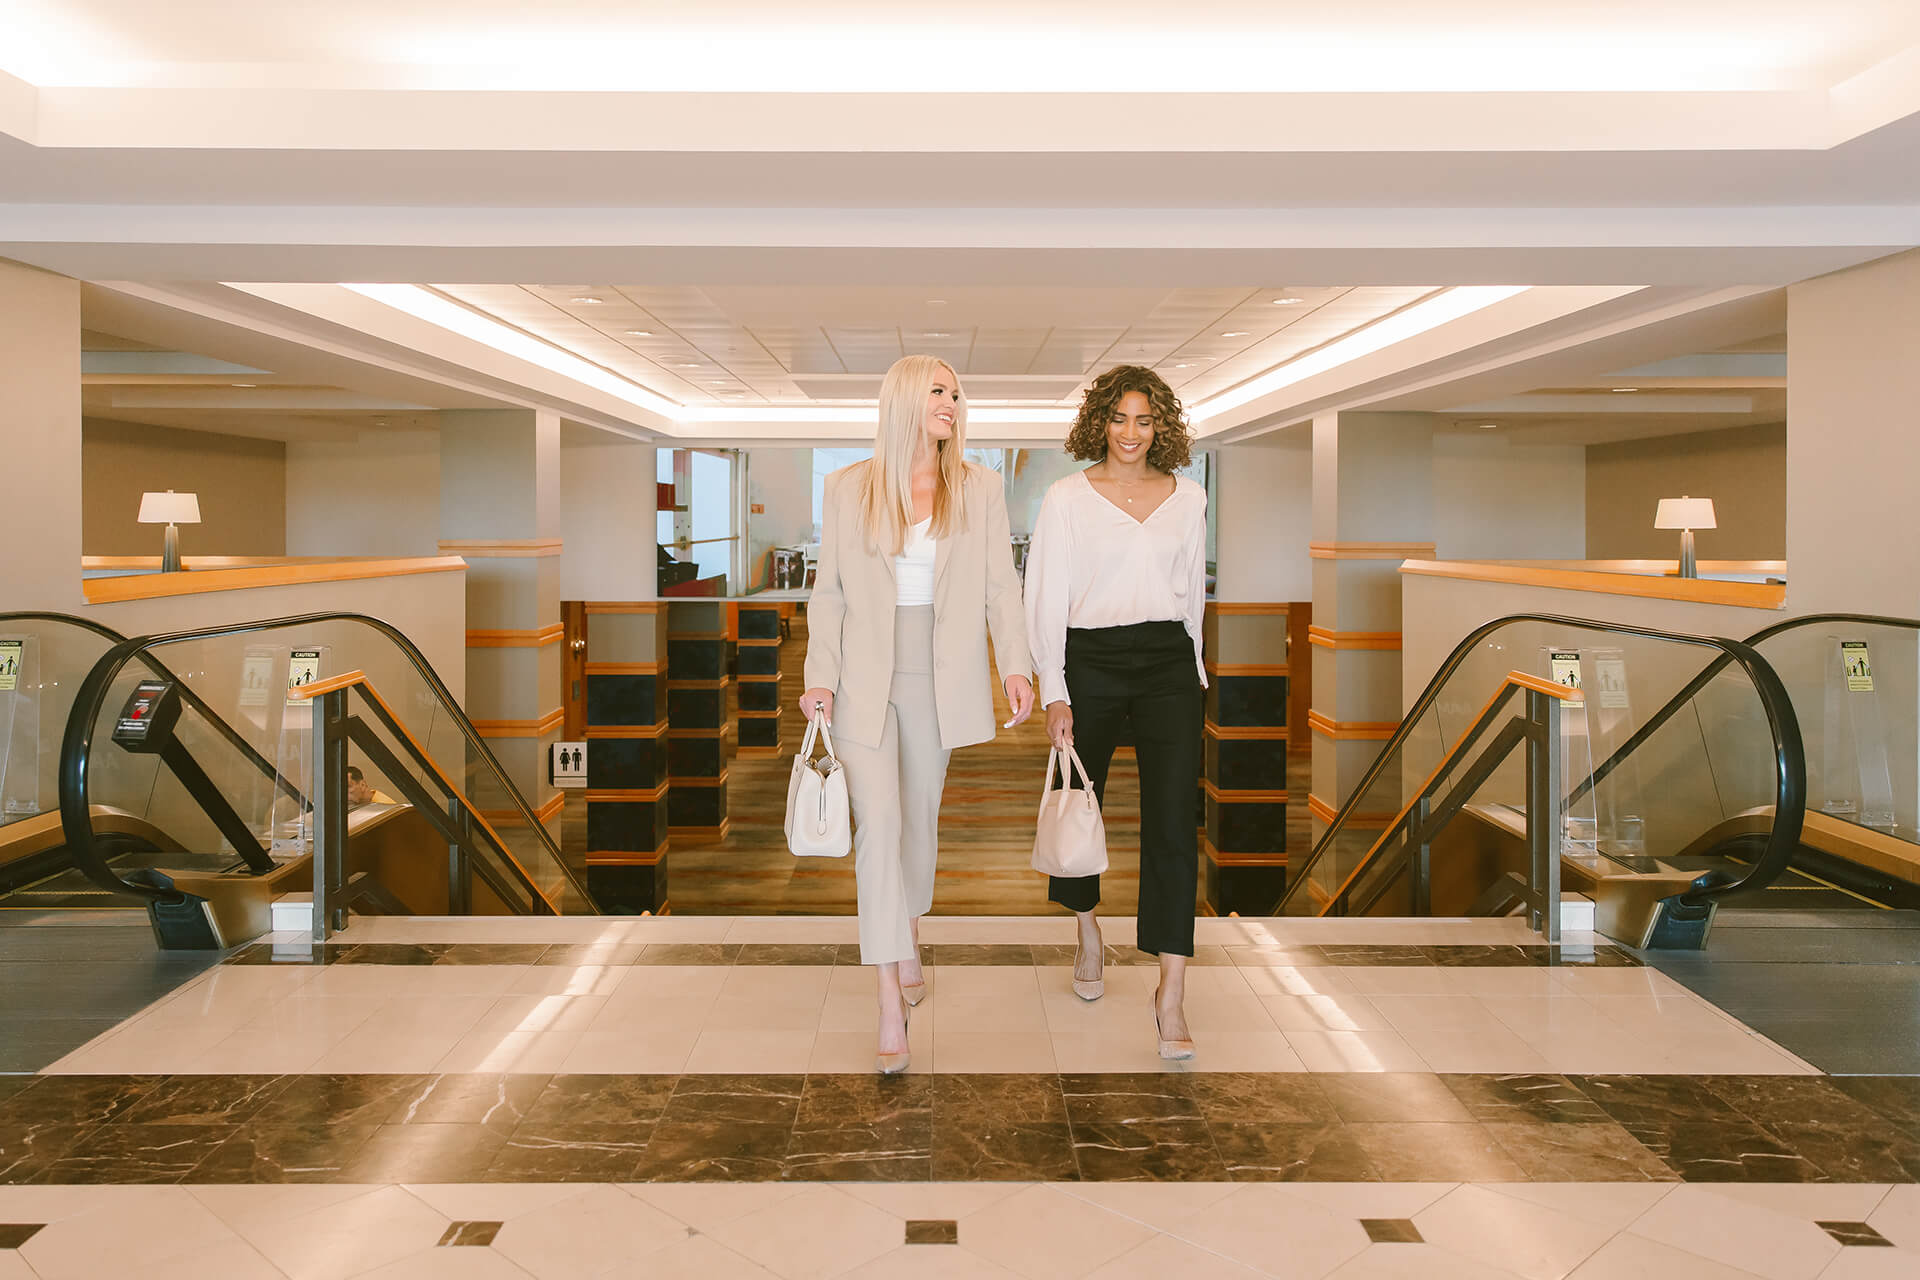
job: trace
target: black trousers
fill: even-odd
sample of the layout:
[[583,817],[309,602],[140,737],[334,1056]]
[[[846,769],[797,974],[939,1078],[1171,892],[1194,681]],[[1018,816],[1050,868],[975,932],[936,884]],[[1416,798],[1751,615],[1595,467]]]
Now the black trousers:
[[[1202,759],[1203,703],[1192,640],[1181,623],[1168,621],[1098,629],[1068,629],[1065,677],[1071,702],[1075,748],[1105,811],[1107,774],[1115,747],[1129,738],[1135,747],[1140,777],[1140,880],[1137,947],[1150,954],[1192,955],[1198,870],[1195,799]],[[1049,900],[1075,911],[1091,911],[1099,901],[1099,876],[1049,879]]]

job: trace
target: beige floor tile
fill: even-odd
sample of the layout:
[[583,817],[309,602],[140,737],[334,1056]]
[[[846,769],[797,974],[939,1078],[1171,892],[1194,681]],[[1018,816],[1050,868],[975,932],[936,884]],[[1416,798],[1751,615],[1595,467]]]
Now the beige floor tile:
[[1920,1183],[1892,1187],[1876,1209],[1865,1220],[1902,1250],[1920,1254]]
[[1358,1031],[1354,1032],[1284,1032],[1290,1044],[1308,1071],[1353,1072],[1422,1071],[1427,1069],[1424,1059],[1395,1031]]
[[1402,1032],[1403,1040],[1424,1059],[1429,1070],[1444,1073],[1497,1073],[1544,1072],[1552,1070],[1545,1056],[1497,1021],[1475,1029],[1406,1028]]
[[1352,982],[1347,969],[1333,966],[1297,967],[1275,966],[1244,966],[1242,975],[1252,991],[1258,996],[1319,996],[1352,997],[1359,994]]
[[775,1274],[707,1236],[694,1236],[663,1249],[621,1262],[595,1276],[592,1280],[776,1280]]
[[1279,1031],[1232,1031],[1202,1030],[1195,1027],[1196,1056],[1185,1064],[1191,1070],[1201,1072],[1299,1072],[1307,1069],[1285,1034]]
[[432,1069],[444,1072],[493,1072],[533,1074],[558,1072],[569,1056],[578,1048],[583,1032],[552,1032],[472,1033],[455,1043]]
[[962,1249],[989,1259],[1032,1280],[1075,1280],[1146,1242],[1157,1233],[1129,1219],[1049,1187],[1032,1187],[958,1220]]
[[1673,1183],[1499,1183],[1486,1185],[1488,1190],[1531,1204],[1535,1204],[1612,1231],[1623,1230],[1653,1207],[1673,1189]]
[[1012,1195],[1032,1184],[1016,1183],[889,1183],[874,1182],[834,1184],[840,1190],[903,1220],[959,1220]]
[[526,1215],[545,1211],[564,1202],[587,1194],[594,1189],[591,1183],[501,1183],[497,1184],[406,1184],[407,1191],[450,1220],[507,1222]]
[[433,1247],[361,1274],[361,1280],[526,1280],[530,1274],[490,1248],[472,1247]]
[[640,1026],[627,1029],[578,1033],[577,1040],[557,1070],[566,1074],[676,1074],[684,1070],[701,1033],[697,1030],[669,1028],[650,1029]]
[[1351,1031],[1391,1029],[1387,1020],[1368,998],[1355,995],[1268,995],[1261,998],[1270,1019],[1280,1031]]
[[302,1216],[246,1226],[240,1229],[256,1248],[293,1280],[334,1280],[387,1264],[434,1246],[449,1220],[399,1187],[378,1188]]
[[713,1229],[714,1239],[787,1280],[823,1280],[859,1266],[903,1245],[902,1220],[829,1186],[814,1186],[797,1195]]
[[978,1255],[953,1246],[935,1245],[903,1245],[843,1274],[846,1280],[1019,1280],[1016,1274]]
[[1441,1182],[1425,1183],[1322,1183],[1303,1182],[1268,1188],[1269,1192],[1314,1204],[1338,1217],[1363,1218],[1411,1218],[1450,1192],[1455,1185]]
[[808,1183],[752,1183],[625,1184],[622,1189],[627,1193],[695,1229],[709,1233],[726,1224],[784,1201],[810,1188]]
[[[877,1036],[874,1028],[861,1031],[822,1031],[815,1036],[811,1055],[806,1070],[813,1074],[862,1074],[876,1072]],[[909,1025],[909,1074],[927,1074],[937,1069],[940,1041],[931,1026],[922,1027],[917,1019]]]
[[1880,1247],[1845,1248],[1821,1275],[1821,1280],[1909,1280],[1920,1268],[1920,1254]]
[[1012,1073],[1031,1072],[1050,1073],[1060,1069],[1055,1053],[1054,1038],[1045,1031],[1013,1031],[998,1033],[983,1031],[948,1031],[943,1021],[933,1037],[933,1053],[936,1071],[952,1073]]
[[1514,1273],[1486,1266],[1476,1261],[1427,1245],[1393,1244],[1372,1244],[1364,1251],[1328,1275],[1330,1280],[1515,1280]]
[[804,1073],[811,1062],[816,1035],[813,1030],[796,1031],[782,1030],[751,1031],[710,1029],[701,1033],[690,1054],[684,1070],[690,1073]]
[[531,965],[508,989],[508,996],[539,995],[560,995],[577,997],[610,996],[624,984],[633,970],[644,966],[578,964],[574,965]]
[[[379,1027],[364,1025],[346,1036],[312,1063],[307,1070],[317,1073],[419,1073],[438,1069],[459,1070],[471,1069],[463,1067],[439,1068],[438,1064],[448,1059],[456,1046],[465,1042],[460,1031],[428,1029],[408,1034],[391,1026]],[[505,1036],[477,1033],[476,1039],[503,1040]]]
[[1407,995],[1381,994],[1370,997],[1371,1002],[1392,1028],[1404,1033],[1410,1030],[1473,1031],[1491,1028],[1503,1032],[1508,1031],[1494,1013],[1471,995]]
[[1227,1182],[1165,1183],[1087,1183],[1059,1184],[1056,1189],[1158,1231],[1186,1221],[1235,1192],[1235,1184]]
[[1285,1194],[1283,1189],[1265,1185],[1243,1187],[1168,1229],[1183,1240],[1251,1267],[1286,1276],[1321,1277],[1366,1249],[1370,1241],[1358,1221]]
[[1572,1274],[1572,1280],[1752,1280],[1755,1274],[1627,1232],[1614,1237]]
[[1255,1270],[1171,1236],[1159,1235],[1088,1274],[1088,1280],[1167,1280],[1172,1277],[1194,1280],[1259,1280],[1270,1273]]
[[560,994],[504,996],[495,1001],[472,1026],[473,1031],[510,1031],[531,1032],[588,1030],[607,1004],[607,996],[572,996]]
[[1811,1280],[1831,1263],[1840,1246],[1810,1220],[1772,1208],[1725,1196],[1704,1185],[1678,1186],[1632,1225],[1633,1234],[1774,1280]]
[[686,1240],[690,1230],[682,1223],[614,1186],[596,1186],[581,1195],[505,1223],[491,1247],[539,1280],[567,1280],[604,1273]]
[[1193,1061],[1167,1061],[1160,1059],[1151,1026],[1133,1028],[1126,1033],[1112,1032],[1090,1034],[1056,1033],[1051,1037],[1057,1069],[1063,1073],[1098,1072],[1147,1072],[1192,1070]]
[[1046,1032],[1048,1024],[1035,968],[1025,966],[946,966],[938,973],[938,1000],[942,1027],[956,1031]]
[[1611,1239],[1615,1231],[1534,1203],[1520,1201],[1478,1186],[1462,1186],[1412,1218],[1425,1241],[1441,1249],[1536,1280],[1561,1280]]
[[232,1227],[179,1187],[85,1188],[89,1191],[121,1193],[75,1197],[73,1211],[53,1218],[19,1249],[19,1256],[41,1280],[90,1280],[102,1276],[138,1275],[147,1268],[222,1248],[240,1238]]

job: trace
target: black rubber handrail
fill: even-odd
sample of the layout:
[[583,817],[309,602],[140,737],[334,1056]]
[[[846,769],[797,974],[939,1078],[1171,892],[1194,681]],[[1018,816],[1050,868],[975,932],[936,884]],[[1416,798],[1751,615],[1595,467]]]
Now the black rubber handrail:
[[[159,677],[174,682],[180,689],[184,701],[280,790],[304,808],[308,806],[303,792],[221,717],[193,690],[180,680],[158,659],[148,655],[142,662]],[[0,629],[12,621],[55,622],[85,630],[117,644],[125,642],[129,637],[94,620],[57,612],[25,611],[0,613]]]
[[1642,638],[1717,650],[1720,658],[1739,665],[1753,683],[1766,714],[1773,739],[1776,790],[1774,823],[1764,850],[1740,876],[1716,867],[1701,874],[1676,896],[1684,905],[1697,906],[1740,889],[1766,887],[1786,868],[1798,844],[1805,813],[1806,787],[1804,748],[1791,698],[1773,667],[1746,642],[1559,615],[1517,614],[1496,618],[1475,629],[1455,647],[1382,748],[1297,872],[1289,869],[1289,883],[1274,913],[1308,882],[1311,869],[1353,817],[1367,793],[1437,699],[1447,681],[1489,635],[1512,624],[1535,623]]
[[152,899],[174,897],[169,891],[123,881],[93,849],[88,814],[88,766],[94,728],[120,670],[149,649],[194,640],[212,639],[294,627],[343,622],[367,626],[391,640],[434,694],[472,749],[489,769],[584,902],[593,902],[559,853],[559,849],[430,663],[405,634],[382,619],[358,613],[320,612],[152,635],[122,641],[103,655],[83,681],[65,730],[59,767],[59,790],[63,829],[77,868],[102,888]]
[[[1593,771],[1592,777],[1575,790],[1569,801],[1582,798],[1664,725],[1729,665],[1731,657],[1723,652],[1710,662]],[[1846,613],[1821,613],[1806,615],[1772,624],[1750,635],[1744,643],[1755,648],[1778,635],[1810,625],[1843,624],[1882,626],[1920,631],[1920,620],[1877,615]]]

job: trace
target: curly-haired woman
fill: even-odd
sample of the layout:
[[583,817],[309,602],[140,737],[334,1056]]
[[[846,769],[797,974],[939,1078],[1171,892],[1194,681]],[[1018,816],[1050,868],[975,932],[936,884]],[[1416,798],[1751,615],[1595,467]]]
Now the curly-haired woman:
[[[1089,387],[1065,445],[1070,455],[1095,464],[1050,486],[1035,526],[1027,562],[1025,601],[1048,737],[1057,748],[1075,747],[1103,804],[1110,758],[1124,733],[1135,745],[1140,778],[1140,877],[1137,947],[1160,958],[1160,980],[1153,999],[1159,1054],[1166,1059],[1188,1059],[1195,1052],[1183,1011],[1185,967],[1193,952],[1198,863],[1194,800],[1201,761],[1206,496],[1201,486],[1172,473],[1189,462],[1191,439],[1180,403],[1164,380],[1147,368],[1118,365]],[[1099,900],[1099,878],[1050,879],[1049,898],[1077,913],[1080,933],[1072,986],[1083,1000],[1103,995],[1101,934],[1093,912]]]

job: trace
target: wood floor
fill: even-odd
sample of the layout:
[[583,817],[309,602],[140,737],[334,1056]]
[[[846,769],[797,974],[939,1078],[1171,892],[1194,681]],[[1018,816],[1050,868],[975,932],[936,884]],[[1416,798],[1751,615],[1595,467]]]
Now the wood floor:
[[[852,859],[796,858],[785,849],[783,822],[787,777],[805,725],[797,709],[806,641],[805,618],[798,617],[782,650],[783,755],[775,759],[733,758],[729,765],[730,832],[723,842],[700,845],[674,838],[669,859],[669,898],[674,915],[854,914],[855,896]],[[1044,880],[1029,867],[1033,827],[1048,749],[1040,715],[1017,728],[1000,730],[992,742],[954,751],[942,804],[934,913],[952,915],[1045,915],[1062,910],[1046,901]],[[1111,869],[1103,878],[1103,912],[1132,915],[1138,900],[1138,778],[1131,751],[1117,753],[1110,771],[1105,814]],[[568,851],[578,857],[584,848],[584,802],[573,792],[567,802],[565,834]],[[1295,757],[1290,773],[1304,795],[1306,757]],[[1301,804],[1299,831],[1290,831],[1290,841],[1304,841],[1305,804]],[[995,723],[1003,723],[1011,714],[1001,699]]]

